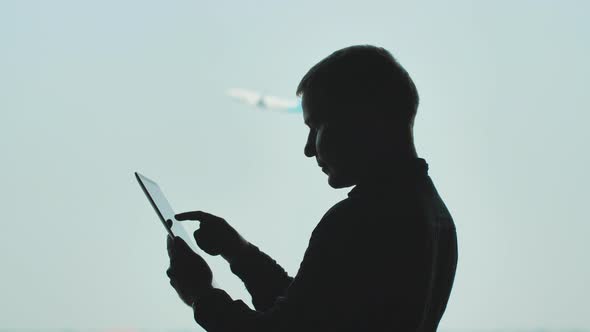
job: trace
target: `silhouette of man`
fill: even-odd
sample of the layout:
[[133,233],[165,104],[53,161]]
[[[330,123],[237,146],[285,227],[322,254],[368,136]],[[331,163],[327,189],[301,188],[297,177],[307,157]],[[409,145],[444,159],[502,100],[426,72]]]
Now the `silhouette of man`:
[[297,274],[292,278],[271,258],[243,238],[222,218],[200,211],[181,213],[175,217],[179,220],[200,220],[200,227],[194,234],[197,244],[208,254],[221,255],[229,262],[232,272],[241,278],[252,297],[254,311],[241,300],[234,300],[224,291],[211,286],[212,272],[202,258],[196,254],[179,238],[167,238],[171,265],[167,272],[171,283],[183,301],[193,308],[195,320],[207,331],[435,331],[446,307],[453,283],[457,260],[457,243],[454,222],[428,174],[428,165],[424,159],[418,157],[413,142],[413,124],[418,104],[418,93],[409,75],[385,49],[367,45],[359,45],[338,50],[312,67],[299,84],[296,94],[302,97],[303,118],[310,131],[304,151],[306,157],[314,157],[328,177],[329,185],[334,188],[354,187],[345,198],[328,210],[314,230]]

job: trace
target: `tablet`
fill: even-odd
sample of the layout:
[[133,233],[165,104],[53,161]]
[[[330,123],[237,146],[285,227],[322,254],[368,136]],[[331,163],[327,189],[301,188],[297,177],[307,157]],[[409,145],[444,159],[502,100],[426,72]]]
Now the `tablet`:
[[[189,229],[196,224],[193,223],[179,222],[175,219],[175,214],[170,204],[164,195],[158,184],[154,181],[139,173],[135,172],[136,177],[142,189],[159,218],[166,229],[169,235],[173,237],[177,236],[183,239],[195,253],[200,254],[198,247],[192,235],[194,230]],[[168,227],[165,220],[172,220],[172,227]]]
[[[164,195],[158,184],[154,181],[135,171],[135,176],[147,198],[166,229],[169,235],[173,237],[178,236],[184,240],[194,252],[203,257],[198,248],[191,231],[186,228],[187,223],[178,222],[175,218],[175,214],[170,204]],[[172,227],[168,227],[165,220],[172,220]],[[214,278],[212,281],[212,287],[219,288]]]
[[135,176],[147,198],[166,229],[170,236],[175,237],[175,235],[172,230],[172,227],[168,227],[166,220],[172,220],[173,225],[176,220],[175,215],[172,208],[157,183],[141,174],[135,171]]

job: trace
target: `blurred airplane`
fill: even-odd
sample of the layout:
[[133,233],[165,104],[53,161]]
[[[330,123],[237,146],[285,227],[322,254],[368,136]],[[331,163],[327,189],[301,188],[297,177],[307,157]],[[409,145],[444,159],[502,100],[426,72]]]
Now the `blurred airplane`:
[[280,111],[285,111],[291,113],[297,113],[303,111],[299,101],[294,99],[292,100],[274,96],[266,95],[250,90],[238,88],[227,89],[227,95],[233,99],[243,103],[263,109],[275,110]]

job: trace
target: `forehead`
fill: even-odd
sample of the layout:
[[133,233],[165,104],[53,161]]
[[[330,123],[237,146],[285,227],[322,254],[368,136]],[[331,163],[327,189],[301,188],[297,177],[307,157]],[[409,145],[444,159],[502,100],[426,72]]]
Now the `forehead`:
[[305,97],[302,97],[302,107],[303,119],[305,124],[309,124],[312,120],[312,110],[310,105],[309,104],[309,103]]
[[307,125],[312,122],[317,122],[320,120],[320,116],[322,111],[325,107],[324,103],[318,98],[308,93],[307,93],[302,96],[302,101],[301,99],[303,114],[304,121]]

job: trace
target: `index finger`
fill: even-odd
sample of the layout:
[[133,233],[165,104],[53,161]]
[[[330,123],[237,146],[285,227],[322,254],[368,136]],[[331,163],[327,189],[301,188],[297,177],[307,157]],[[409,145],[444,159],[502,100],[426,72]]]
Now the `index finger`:
[[189,211],[191,212],[186,212],[178,214],[175,215],[175,218],[179,221],[192,220],[201,221],[199,222],[210,220],[218,217],[211,214],[201,211]]

